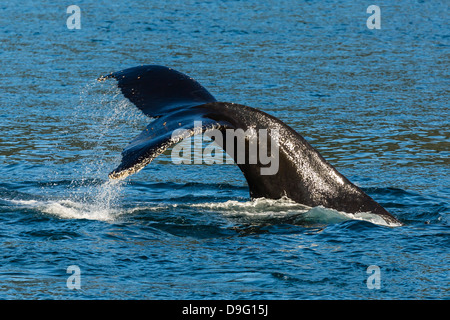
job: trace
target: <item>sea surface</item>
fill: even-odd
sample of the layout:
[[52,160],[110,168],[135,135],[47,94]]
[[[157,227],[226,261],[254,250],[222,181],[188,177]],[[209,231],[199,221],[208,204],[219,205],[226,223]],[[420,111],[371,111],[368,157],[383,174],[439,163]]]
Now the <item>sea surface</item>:
[[[68,29],[72,12],[67,13],[68,3],[49,1],[1,1],[0,13],[0,299],[450,299],[450,201],[449,64],[450,58],[449,1],[268,1],[75,1],[80,9],[81,29]],[[165,65],[192,76],[219,100],[249,105],[274,115],[299,132],[335,167],[398,218],[405,226],[388,226],[371,215],[357,217],[321,207],[308,208],[287,200],[250,199],[247,184],[236,165],[174,164],[169,150],[141,171],[122,181],[109,181],[108,175],[120,162],[122,149],[151,122],[118,91],[115,81],[96,82],[99,76],[143,64]],[[369,29],[367,7],[374,4],[380,7],[380,29]]]

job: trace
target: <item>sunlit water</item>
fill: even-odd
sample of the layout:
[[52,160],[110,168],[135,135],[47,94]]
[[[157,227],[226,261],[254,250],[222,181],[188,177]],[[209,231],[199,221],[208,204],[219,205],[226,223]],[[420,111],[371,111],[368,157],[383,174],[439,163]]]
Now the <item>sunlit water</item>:
[[[445,1],[381,1],[382,30],[369,30],[366,26],[367,6],[349,1],[314,2],[308,1],[194,2],[136,1],[126,6],[111,2],[81,2],[82,29],[68,31],[66,6],[48,1],[25,1],[20,7],[10,0],[0,3],[0,55],[2,79],[0,101],[0,298],[12,299],[449,299],[449,159],[448,56],[449,52],[448,5]],[[245,179],[235,165],[174,165],[168,151],[139,173],[122,181],[109,181],[106,175],[120,163],[120,152],[150,121],[120,94],[113,80],[98,84],[96,77],[140,64],[165,64],[194,77],[221,101],[229,101],[254,106],[278,117],[298,131],[335,166],[405,224],[400,227],[388,227],[378,217],[368,214],[353,216],[321,207],[309,208],[288,200],[250,199]],[[67,267],[77,265],[81,272],[81,289],[69,290]],[[368,266],[380,267],[380,289],[370,289]]]

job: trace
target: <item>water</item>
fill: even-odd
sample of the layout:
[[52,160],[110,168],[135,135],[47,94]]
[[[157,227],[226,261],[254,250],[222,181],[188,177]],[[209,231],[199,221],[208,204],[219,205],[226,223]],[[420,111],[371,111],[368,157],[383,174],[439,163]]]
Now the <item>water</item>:
[[[66,6],[48,1],[23,1],[19,7],[12,1],[4,0],[0,5],[0,55],[2,79],[0,101],[0,299],[449,299],[449,108],[448,104],[449,62],[448,2],[442,1],[381,1],[381,30],[370,30],[366,27],[367,5],[352,1],[245,1],[202,2],[198,1],[135,1],[125,6],[115,1],[81,1],[81,30],[66,29]],[[166,153],[142,171],[121,182],[108,182],[107,175],[120,161],[120,151],[149,121],[118,93],[113,80],[97,84],[96,77],[140,64],[159,64],[172,67],[197,79],[220,101],[229,101],[257,107],[282,119],[309,140],[337,169],[366,191],[406,225],[401,227],[388,227],[371,215],[350,219],[348,215],[323,208],[307,208],[286,200],[250,200],[245,180],[235,165],[174,165]],[[72,265],[80,267],[80,289],[69,290],[67,268]],[[368,289],[368,266],[380,267],[380,289]]]

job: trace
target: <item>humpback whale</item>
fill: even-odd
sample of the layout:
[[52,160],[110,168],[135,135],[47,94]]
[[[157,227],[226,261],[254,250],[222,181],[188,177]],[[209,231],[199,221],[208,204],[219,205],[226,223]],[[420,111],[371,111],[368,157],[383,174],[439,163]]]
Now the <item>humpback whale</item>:
[[[278,199],[286,197],[295,202],[312,207],[320,206],[352,214],[368,212],[381,216],[389,225],[402,225],[399,221],[378,203],[336,170],[329,162],[297,132],[277,118],[253,107],[227,102],[220,102],[199,83],[190,77],[169,67],[154,65],[143,65],[116,72],[97,78],[101,81],[111,78],[116,79],[122,94],[147,116],[154,119],[145,129],[124,148],[120,165],[109,174],[110,179],[121,179],[139,171],[167,149],[184,139],[211,130],[218,130],[223,133],[228,129],[239,130],[266,129],[269,136],[277,134],[277,138],[269,141],[278,144],[278,170],[274,174],[262,175],[260,169],[267,165],[259,161],[241,161],[236,163],[246,178],[251,198],[259,198]],[[221,147],[236,161],[236,152],[227,147],[226,141],[222,141]],[[249,148],[246,148],[246,160],[250,157]]]

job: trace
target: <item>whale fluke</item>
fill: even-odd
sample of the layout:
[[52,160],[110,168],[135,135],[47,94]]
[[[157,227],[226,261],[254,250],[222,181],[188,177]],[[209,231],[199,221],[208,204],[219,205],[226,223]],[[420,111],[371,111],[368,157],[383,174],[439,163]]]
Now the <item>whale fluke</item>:
[[[186,75],[167,67],[152,65],[144,65],[109,74],[98,79],[115,78],[122,93],[146,115],[155,119],[134,139],[124,148],[120,165],[108,175],[112,179],[120,179],[139,171],[168,148],[186,138],[210,130],[217,130],[224,133],[227,129],[249,131],[267,130],[271,143],[277,143],[278,157],[278,170],[273,174],[263,175],[261,169],[268,167],[259,158],[255,161],[236,161],[237,153],[228,146],[225,139],[218,143],[235,161],[247,180],[251,197],[275,199],[286,197],[296,202],[312,207],[321,206],[349,213],[369,212],[379,215],[389,224],[400,225],[399,221],[374,200],[342,175],[330,164],[297,132],[277,118],[257,109],[239,104],[218,101],[198,82]],[[249,152],[249,141],[246,141],[245,156],[247,160],[252,156]]]

